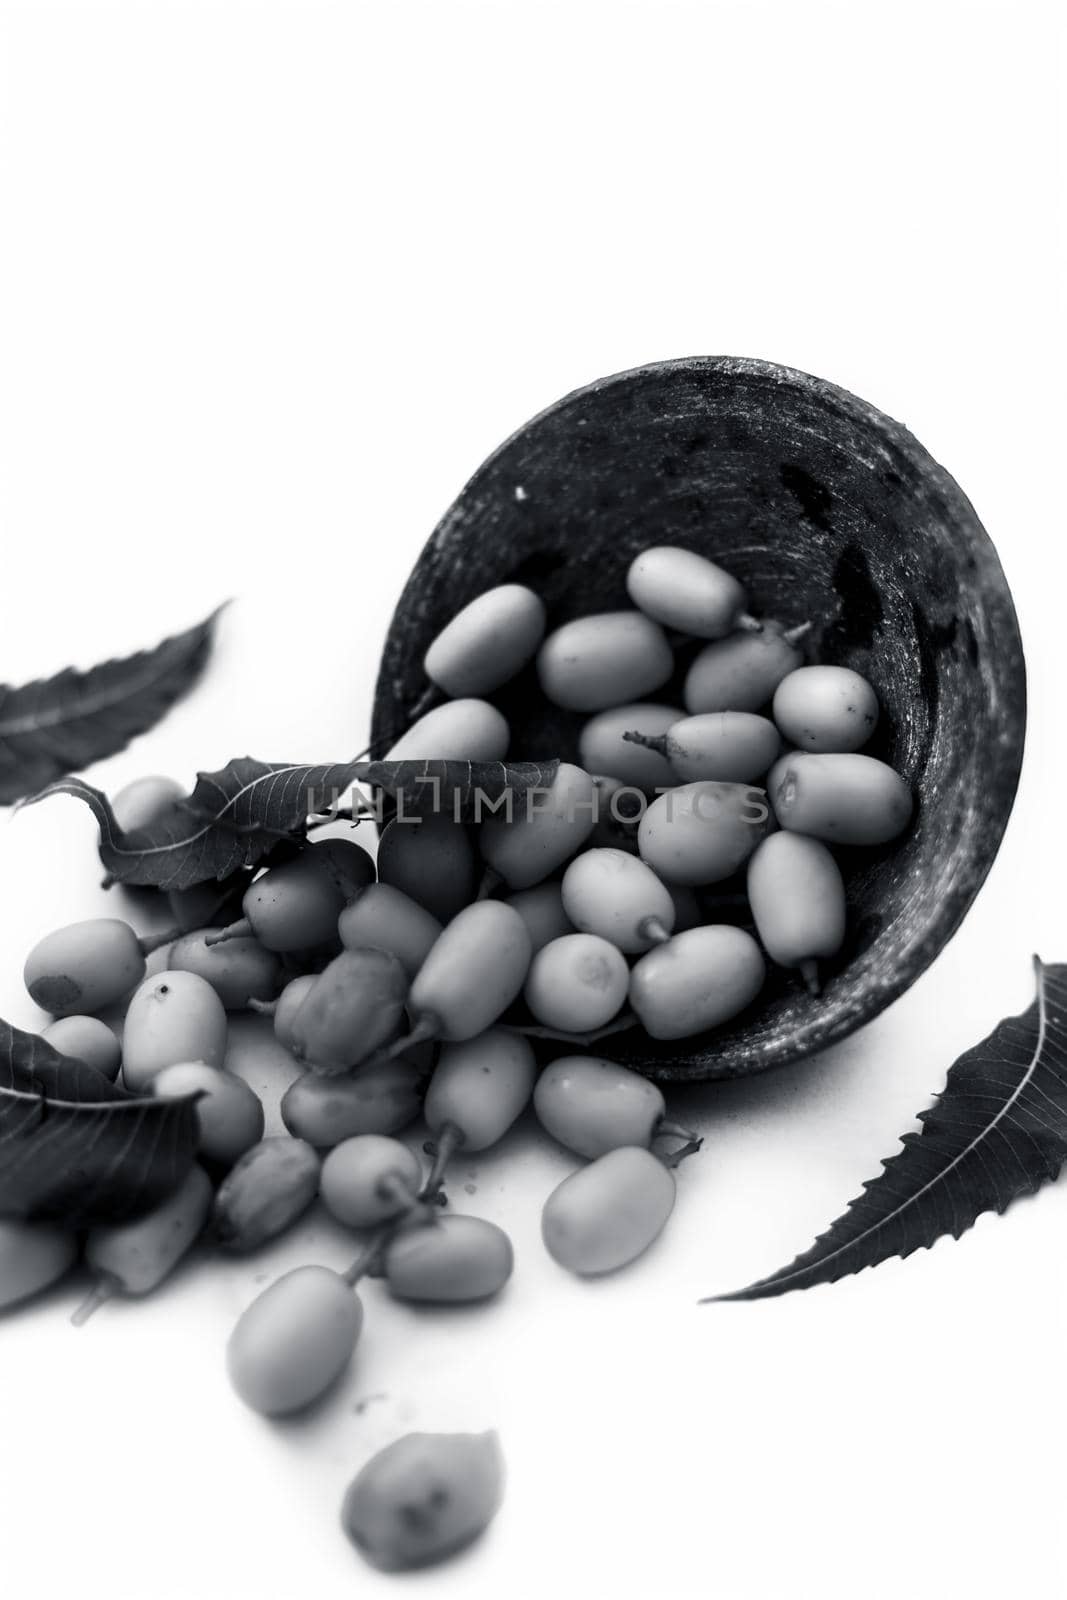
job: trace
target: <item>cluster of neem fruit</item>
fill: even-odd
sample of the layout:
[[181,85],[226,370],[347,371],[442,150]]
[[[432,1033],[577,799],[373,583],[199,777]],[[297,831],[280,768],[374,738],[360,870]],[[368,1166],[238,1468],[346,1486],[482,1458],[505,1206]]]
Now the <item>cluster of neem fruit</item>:
[[[24,972],[30,995],[56,1018],[44,1034],[55,1047],[148,1096],[198,1096],[200,1161],[162,1207],[136,1220],[91,1228],[83,1252],[98,1284],[76,1321],[113,1293],[149,1293],[206,1229],[224,1251],[249,1252],[290,1227],[318,1195],[336,1219],[368,1236],[347,1272],[307,1264],[278,1278],[243,1313],[228,1344],[228,1372],[241,1399],[268,1417],[294,1413],[325,1394],[350,1361],[363,1321],[356,1285],[374,1275],[403,1300],[458,1303],[489,1299],[513,1272],[512,1244],[494,1223],[443,1209],[443,1182],[451,1156],[496,1145],[530,1102],[547,1132],[588,1162],[561,1183],[543,1207],[542,1237],[556,1262],[583,1276],[613,1271],[636,1259],[661,1232],[675,1204],[675,1167],[700,1141],[668,1120],[661,1090],[639,1074],[597,1055],[563,1053],[540,1071],[530,1034],[574,1041],[636,1019],[654,1038],[679,1038],[720,1024],[752,1003],[765,980],[764,954],[816,984],[816,961],[834,956],[844,938],[845,889],[827,843],[880,844],[900,834],[912,815],[910,790],[886,764],[858,753],[879,717],[874,689],[849,669],[804,665],[796,634],[748,619],[741,587],[718,567],[686,551],[661,547],[636,558],[627,581],[637,610],[581,618],[545,637],[544,605],[529,589],[509,584],[478,597],[441,633],[425,657],[428,678],[451,699],[417,720],[386,759],[493,761],[505,755],[509,730],[486,697],[536,656],[541,685],[554,704],[592,713],[579,741],[583,767],[563,764],[538,807],[486,818],[475,834],[446,815],[389,823],[377,860],[348,838],[311,842],[249,883],[236,922],[219,927],[208,886],[171,895],[179,936],[170,938],[166,970],[146,977],[147,942],[122,921],[103,918],[56,931],[32,950]],[[493,1436],[410,1435],[367,1464],[345,1498],[344,1524],[364,1555],[386,1569],[423,1564],[468,1542],[491,1518],[500,1497],[500,1457]],[[263,1104],[225,1064],[228,1009],[270,1012],[277,1037],[305,1067],[281,1101],[288,1137],[264,1138]],[[74,1237],[51,1225],[3,1223],[4,1304],[57,1280],[78,1253]],[[635,698],[661,688],[675,667],[668,629],[709,641],[689,668],[685,715]],[[168,780],[144,779],[114,799],[113,812],[124,831],[145,826],[177,797]],[[706,891],[744,869],[754,931],[719,920]],[[637,817],[613,807],[606,841],[593,797],[625,789],[646,801]],[[397,1135],[422,1114],[433,1138],[430,1171]],[[95,1014],[127,997],[122,1044]],[[533,1022],[511,1021],[521,995]]]
[[[534,659],[542,693],[555,707],[589,716],[578,736],[579,765],[563,764],[549,792],[520,815],[488,816],[479,829],[480,855],[535,933],[535,951],[524,981],[524,1000],[539,1023],[566,1032],[592,1032],[618,1016],[626,1000],[646,1033],[661,1040],[687,1037],[725,1022],[754,1002],[765,980],[765,955],[818,990],[818,963],[838,954],[846,932],[846,893],[831,846],[883,846],[907,829],[914,805],[909,785],[887,763],[860,752],[878,726],[880,704],[872,685],[849,667],[805,663],[801,643],[810,623],[791,630],[750,617],[742,585],[712,562],[686,549],[664,546],[639,553],[628,570],[627,587],[635,608],[580,617],[547,634],[544,603],[525,585],[505,584],[476,597],[436,638],[425,655],[424,670],[435,691],[450,698],[418,718],[386,759],[504,760],[511,735],[506,720],[488,698]],[[675,647],[705,640],[684,675],[684,709],[645,700],[676,674]],[[746,929],[720,914],[740,898],[751,921]],[[733,880],[740,892],[719,893]]]

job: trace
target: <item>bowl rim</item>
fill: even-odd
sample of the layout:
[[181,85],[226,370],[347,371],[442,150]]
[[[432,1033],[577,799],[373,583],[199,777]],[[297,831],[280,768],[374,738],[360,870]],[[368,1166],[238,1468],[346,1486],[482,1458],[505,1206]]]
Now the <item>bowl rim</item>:
[[[1026,740],[1027,686],[1025,658],[1014,598],[992,539],[962,487],[905,426],[874,405],[831,381],[789,366],[754,357],[705,355],[674,357],[623,369],[571,390],[520,424],[490,453],[459,490],[420,551],[390,620],[374,694],[371,737],[377,737],[385,706],[396,707],[395,683],[388,670],[388,654],[397,618],[409,608],[412,587],[428,553],[445,542],[481,485],[514,446],[544,424],[591,398],[631,384],[686,375],[762,381],[803,393],[871,434],[900,457],[946,500],[954,522],[966,529],[978,576],[998,623],[998,674],[1014,716],[986,786],[983,813],[996,831],[983,857],[972,856],[968,873],[955,880],[920,935],[887,972],[870,974],[861,995],[840,1007],[832,1019],[796,1023],[776,1045],[760,1045],[758,1058],[745,1065],[743,1048],[732,1046],[733,1060],[716,1069],[716,1029],[692,1037],[698,1048],[671,1050],[690,1041],[652,1041],[665,1047],[654,1056],[627,1049],[625,1031],[611,1037],[609,1048],[620,1061],[664,1081],[707,1081],[750,1075],[797,1062],[848,1037],[881,1014],[930,967],[956,933],[984,883],[1001,848],[1018,789]],[[736,1021],[739,1031],[745,1027],[744,1013]]]

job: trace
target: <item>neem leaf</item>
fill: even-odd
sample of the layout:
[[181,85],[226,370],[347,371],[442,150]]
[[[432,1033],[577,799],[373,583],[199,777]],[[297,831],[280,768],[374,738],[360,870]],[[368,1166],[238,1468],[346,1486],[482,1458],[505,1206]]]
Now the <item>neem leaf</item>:
[[538,762],[484,763],[450,760],[396,761],[376,760],[358,763],[357,780],[382,790],[403,803],[408,812],[444,814],[458,820],[477,820],[508,793],[513,796],[513,811],[524,814],[514,803],[533,789],[549,789],[558,774],[559,761]]
[[435,810],[458,816],[469,816],[480,793],[492,805],[510,788],[517,796],[536,786],[550,787],[558,770],[558,762],[537,763],[397,762],[354,761],[329,765],[266,763],[248,757],[235,759],[217,773],[199,774],[193,793],[168,809],[147,828],[122,833],[107,796],[78,777],[65,780],[32,797],[27,805],[60,793],[76,796],[91,808],[100,828],[100,857],[111,879],[117,882],[172,890],[226,877],[244,867],[253,867],[282,839],[303,836],[311,813],[330,810],[355,781],[368,784],[406,802],[412,814]]
[[895,1256],[905,1257],[947,1235],[958,1239],[984,1211],[1003,1213],[1012,1200],[1056,1178],[1067,1155],[1067,965],[1044,966],[1036,957],[1037,997],[1023,1014],[1002,1021],[988,1038],[962,1055],[950,1069],[944,1091],[932,1107],[921,1114],[922,1131],[904,1136],[902,1151],[883,1162],[883,1171],[804,1255],[765,1279],[734,1293],[709,1298],[719,1300],[755,1300],[834,1281]]
[[0,686],[0,804],[12,803],[60,776],[121,751],[133,738],[152,727],[196,680],[210,652],[218,611],[202,623],[163,642],[151,650],[101,664],[84,673],[70,668],[51,678],[20,687]]
[[150,1210],[163,1202],[191,1169],[197,1148],[198,1130],[194,1096],[181,1099],[141,1098],[126,1092],[83,1061],[63,1056],[42,1038],[0,1022],[0,1216],[61,1221],[73,1227],[122,1220]]

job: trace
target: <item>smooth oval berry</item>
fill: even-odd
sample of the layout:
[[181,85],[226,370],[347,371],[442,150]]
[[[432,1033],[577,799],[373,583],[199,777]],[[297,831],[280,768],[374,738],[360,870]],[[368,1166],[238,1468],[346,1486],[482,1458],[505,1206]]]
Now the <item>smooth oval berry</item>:
[[616,849],[592,849],[577,857],[566,870],[561,884],[564,908],[576,928],[610,941],[625,953],[641,953],[661,941],[675,928],[676,910],[671,892],[644,861]]
[[425,1568],[465,1548],[484,1531],[500,1506],[503,1490],[503,1464],[496,1435],[410,1433],[378,1453],[361,1469],[345,1495],[341,1520],[347,1536],[370,1564],[385,1573]]
[[628,1068],[600,1058],[588,1056],[564,1056],[552,1061],[542,1072],[535,1087],[533,1099],[535,1113],[545,1130],[567,1148],[588,1159],[595,1159],[613,1149],[631,1146],[649,1147],[666,1110],[663,1094],[655,1084]]
[[213,987],[195,973],[167,971],[145,979],[136,991],[127,1011],[123,1035],[123,1082],[134,1092],[145,1088],[158,1072],[174,1063],[196,1061],[219,1067],[224,1061],[227,1039],[227,1015]]
[[309,1072],[290,1085],[281,1101],[281,1118],[291,1134],[318,1148],[329,1148],[352,1136],[368,1133],[394,1134],[410,1124],[421,1112],[421,1071],[407,1061],[400,1059],[363,1065],[351,1076],[325,1077]]
[[62,1278],[73,1265],[78,1255],[78,1240],[75,1234],[55,1224],[0,1218],[0,1312],[31,1298]]
[[332,1149],[323,1163],[319,1193],[326,1208],[339,1222],[354,1228],[371,1228],[399,1215],[409,1208],[421,1186],[422,1173],[419,1161],[412,1151],[398,1140],[380,1135],[361,1135],[344,1140]]
[[524,990],[525,1003],[537,1021],[548,1027],[569,1032],[581,1033],[600,1028],[618,1014],[626,999],[629,977],[627,964],[617,945],[593,934],[577,932],[552,941],[533,957]]
[[696,552],[674,546],[657,546],[645,550],[635,557],[628,570],[626,584],[630,598],[644,613],[667,627],[699,638],[718,639],[730,633],[741,624],[747,603],[745,589],[731,574]]
[[43,1030],[42,1037],[63,1055],[86,1062],[112,1081],[116,1079],[121,1061],[121,1046],[113,1030],[97,1018],[85,1016],[69,1016],[55,1021]]
[[311,1204],[318,1192],[322,1161],[313,1147],[303,1139],[279,1136],[260,1140],[237,1161],[216,1192],[212,1217],[212,1232],[215,1242],[223,1249],[233,1253],[249,1253],[287,1230]]
[[350,1362],[363,1323],[362,1303],[343,1276],[322,1265],[305,1265],[288,1272],[262,1292],[239,1318],[227,1346],[227,1367],[233,1387],[247,1406],[265,1416],[285,1415],[304,1409],[333,1385]]
[[773,722],[754,713],[730,711],[704,714],[679,720],[655,743],[668,759],[677,780],[684,783],[707,780],[746,784],[764,776],[781,751],[781,737]]
[[278,1041],[291,1051],[294,1045],[293,1027],[297,1013],[317,981],[318,974],[311,973],[294,978],[286,985],[277,1001],[273,1017],[274,1032]]
[[778,685],[786,675],[803,665],[803,654],[776,623],[766,622],[760,632],[734,634],[705,646],[692,663],[686,675],[683,698],[687,709],[692,715],[722,711],[758,711],[770,702]]
[[748,864],[747,891],[757,932],[770,959],[780,966],[805,969],[811,963],[837,955],[844,940],[846,921],[845,891],[840,871],[826,844],[807,836],[784,831],[773,834],[763,841]]
[[653,703],[635,703],[618,706],[602,712],[587,721],[580,732],[578,749],[580,765],[588,772],[611,777],[621,784],[649,793],[676,782],[676,777],[666,757],[658,751],[625,739],[624,733],[636,729],[650,736],[664,735],[682,714],[675,708]]
[[409,978],[415,976],[442,930],[442,923],[422,906],[401,891],[387,884],[377,883],[367,886],[341,913],[338,929],[343,945],[349,950],[372,947],[388,951],[399,960]]
[[34,1002],[57,1017],[96,1012],[118,1002],[145,977],[145,957],[141,942],[129,924],[118,919],[100,918],[83,921],[56,930],[37,942],[25,961],[24,976],[25,985]]
[[575,931],[563,908],[560,883],[548,882],[518,892],[509,896],[507,901],[522,917],[530,937],[533,955],[553,939]]
[[515,676],[534,657],[545,631],[545,608],[539,597],[525,585],[504,584],[483,593],[467,604],[436,637],[423,658],[426,675],[452,698],[488,695]]
[[857,846],[880,845],[897,837],[910,825],[913,809],[912,792],[903,778],[885,763],[859,753],[823,754],[799,752],[783,756],[768,775],[768,793],[778,821],[783,829],[808,834],[833,844]]
[[164,1203],[144,1216],[127,1222],[92,1227],[87,1234],[84,1255],[86,1264],[97,1274],[98,1288],[76,1315],[76,1321],[83,1321],[102,1300],[117,1292],[134,1297],[148,1294],[162,1283],[200,1236],[211,1208],[214,1191],[205,1171],[195,1164],[183,1181]]
[[473,1152],[486,1149],[500,1140],[530,1101],[537,1072],[536,1056],[527,1038],[510,1030],[493,1028],[472,1039],[443,1046],[427,1090],[424,1111],[427,1124],[435,1135],[451,1123],[463,1136],[463,1150]]
[[118,791],[111,799],[111,809],[119,830],[123,833],[130,833],[150,826],[185,796],[182,786],[170,777],[152,775],[133,780]]
[[388,951],[364,948],[344,951],[319,974],[299,1008],[290,1028],[292,1052],[319,1074],[328,1075],[348,1071],[396,1035],[402,1021],[409,987],[407,975],[399,959]]
[[636,700],[660,688],[670,678],[675,664],[671,648],[661,627],[638,610],[610,612],[580,617],[549,634],[538,654],[537,665],[542,691],[552,703],[567,710],[595,712]]
[[498,1292],[511,1276],[514,1260],[511,1243],[505,1231],[482,1218],[449,1213],[395,1235],[384,1254],[383,1265],[389,1289],[399,1298],[414,1301],[456,1303],[484,1300]]
[[383,759],[388,761],[411,760],[453,760],[479,762],[503,761],[511,738],[507,721],[497,708],[484,699],[468,697],[449,701],[429,711],[417,720],[394,744]]
[[581,768],[561,762],[551,786],[507,795],[507,809],[486,817],[481,826],[479,840],[482,856],[512,890],[528,888],[544,880],[580,848],[593,830],[597,809],[596,787],[593,778]]
[[210,947],[205,941],[213,930],[206,928],[185,934],[169,948],[167,963],[169,970],[194,972],[212,985],[226,1010],[244,1010],[251,999],[267,1001],[276,993],[281,968],[277,956],[263,947],[255,938],[236,937]]
[[691,1036],[716,1026],[742,1011],[757,996],[764,982],[765,966],[757,943],[745,930],[727,925],[710,925],[683,932],[639,959],[630,975],[630,1002],[647,1032],[656,1039],[672,1039]]
[[675,1175],[644,1147],[625,1147],[611,1150],[563,1180],[546,1201],[542,1215],[542,1236],[547,1250],[557,1263],[580,1276],[594,1276],[620,1269],[641,1255],[661,1233],[674,1207],[676,1191]]
[[389,823],[382,833],[377,857],[379,881],[404,893],[432,914],[443,925],[475,899],[479,866],[471,835],[467,827],[444,816],[428,816],[423,818],[398,817]]
[[336,940],[338,918],[349,898],[375,879],[374,864],[367,852],[350,840],[332,839],[308,847],[296,857],[266,871],[250,885],[242,901],[243,912],[252,933],[266,949],[281,953],[319,948]]
[[774,695],[773,716],[784,737],[803,751],[847,753],[858,750],[873,734],[879,718],[879,702],[874,690],[866,679],[849,668],[831,665],[815,665],[798,668],[781,681]]
[[227,1168],[261,1140],[264,1129],[264,1108],[259,1098],[246,1082],[234,1074],[200,1062],[183,1062],[165,1067],[151,1080],[150,1089],[153,1096],[160,1098],[181,1098],[198,1092],[201,1096],[195,1107],[199,1128],[199,1153],[211,1164]]
[[421,1019],[432,1019],[435,1036],[448,1040],[468,1040],[485,1031],[518,996],[526,977],[531,957],[530,939],[520,913],[505,902],[486,900],[468,906],[451,921],[436,942],[410,988],[410,1010]]
[[647,810],[638,827],[640,855],[656,874],[669,882],[692,886],[716,883],[730,876],[744,864],[766,832],[770,814],[765,791],[743,785],[709,782],[683,785],[658,798]]

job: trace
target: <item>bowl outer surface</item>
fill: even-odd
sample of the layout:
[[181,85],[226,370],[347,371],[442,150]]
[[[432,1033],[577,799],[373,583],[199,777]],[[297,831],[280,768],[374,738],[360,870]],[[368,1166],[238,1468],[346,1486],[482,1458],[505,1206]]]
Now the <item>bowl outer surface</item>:
[[[1022,759],[1026,705],[1025,667],[1014,606],[996,551],[961,488],[902,426],[832,383],[751,358],[703,357],[660,363],[604,379],[557,402],[508,439],[470,480],[431,536],[401,596],[384,649],[371,728],[376,750],[391,742],[425,687],[421,661],[432,638],[472,596],[499,582],[526,582],[544,598],[551,628],[580,614],[626,606],[625,573],[634,555],[651,544],[679,544],[718,561],[746,585],[754,612],[792,625],[811,620],[806,659],[849,665],[872,681],[883,710],[869,753],[891,762],[913,786],[918,808],[910,833],[880,850],[837,852],[848,884],[849,930],[845,947],[814,1000],[792,975],[774,971],[756,1005],[732,1023],[691,1040],[658,1043],[637,1030],[607,1040],[610,1056],[662,1079],[693,1080],[742,1075],[802,1057],[847,1035],[886,1007],[927,967],[954,932],[992,864],[1010,813]],[[493,697],[511,722],[513,758],[576,760],[581,718],[546,704],[531,668]],[[679,675],[656,699],[681,704],[681,679],[695,649],[679,653]]]

